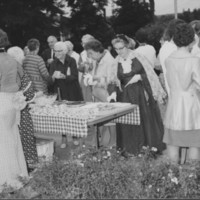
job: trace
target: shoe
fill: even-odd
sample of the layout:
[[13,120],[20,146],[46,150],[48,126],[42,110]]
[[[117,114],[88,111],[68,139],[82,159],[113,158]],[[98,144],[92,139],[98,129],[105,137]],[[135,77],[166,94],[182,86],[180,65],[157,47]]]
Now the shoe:
[[66,148],[66,144],[64,143],[62,144],[61,144],[60,148],[63,148],[61,149]]
[[126,151],[122,151],[121,153],[121,157],[122,156],[125,158],[129,158],[129,156],[127,152]]

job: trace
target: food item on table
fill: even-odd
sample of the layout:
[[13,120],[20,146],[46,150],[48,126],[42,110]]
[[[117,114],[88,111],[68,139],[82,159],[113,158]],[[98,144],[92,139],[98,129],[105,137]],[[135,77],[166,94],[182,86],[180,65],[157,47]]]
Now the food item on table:
[[105,111],[112,110],[116,107],[112,104],[108,103],[104,103],[97,105],[97,106],[100,112],[101,111]]
[[34,99],[35,104],[42,106],[48,105],[52,105],[56,100],[57,96],[56,94],[54,95],[43,95],[45,94],[41,95],[40,93],[40,96],[36,95],[35,101]]

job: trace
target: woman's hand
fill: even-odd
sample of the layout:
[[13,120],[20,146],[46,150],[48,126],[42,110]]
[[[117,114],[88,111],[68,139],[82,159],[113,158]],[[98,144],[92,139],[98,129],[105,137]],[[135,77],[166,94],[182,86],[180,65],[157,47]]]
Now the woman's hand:
[[26,98],[23,94],[23,91],[20,91],[16,92],[16,93],[13,97],[13,104],[15,108],[15,109],[20,110],[22,110],[27,105]]
[[84,76],[84,84],[85,86],[92,85],[96,85],[97,83],[97,81],[93,79],[92,75],[88,73],[87,72]]
[[141,75],[139,74],[137,74],[133,76],[132,79],[124,86],[126,87],[131,84],[135,83],[141,80],[142,80]]
[[53,80],[56,79],[65,79],[66,77],[64,74],[59,71],[55,71],[52,76]]

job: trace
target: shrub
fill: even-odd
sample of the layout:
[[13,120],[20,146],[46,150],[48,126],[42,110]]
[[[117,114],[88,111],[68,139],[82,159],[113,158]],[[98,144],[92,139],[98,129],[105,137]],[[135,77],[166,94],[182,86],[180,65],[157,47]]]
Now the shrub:
[[[45,162],[32,174],[33,178],[31,178],[28,184],[41,195],[37,198],[44,199],[116,199],[161,198],[196,198],[200,197],[200,168],[198,162],[193,162],[183,165],[178,165],[171,163],[164,157],[158,155],[155,148],[144,147],[142,152],[138,156],[125,158],[113,148],[103,148],[99,150],[90,148],[85,148],[74,150],[70,160],[63,162],[54,158],[53,162],[49,163]],[[19,192],[15,192],[12,196],[10,194],[9,198],[17,195],[20,196]],[[3,198],[6,198],[5,192]]]

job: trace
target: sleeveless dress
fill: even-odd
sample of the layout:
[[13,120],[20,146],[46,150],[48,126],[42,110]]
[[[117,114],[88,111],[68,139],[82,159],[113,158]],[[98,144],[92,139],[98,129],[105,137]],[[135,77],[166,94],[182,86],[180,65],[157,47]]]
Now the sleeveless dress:
[[14,93],[8,93],[0,92],[0,164],[0,192],[3,188],[3,184],[6,184],[13,187],[17,189],[23,186],[22,185],[22,184],[18,179],[19,176],[26,177],[28,177],[28,174],[24,155],[20,138],[17,121],[16,119],[17,113],[16,109],[14,108],[12,100]]
[[24,177],[28,177],[27,168],[24,155],[20,138],[18,126],[19,122],[20,110],[16,110],[15,105],[18,106],[16,101],[13,100],[14,97],[19,88],[19,84],[17,83],[18,77],[17,79],[18,70],[17,72],[18,63],[10,56],[6,52],[0,53],[0,113],[0,192],[2,191],[4,183],[12,187],[17,189],[22,187],[22,183],[18,179],[19,176]]

